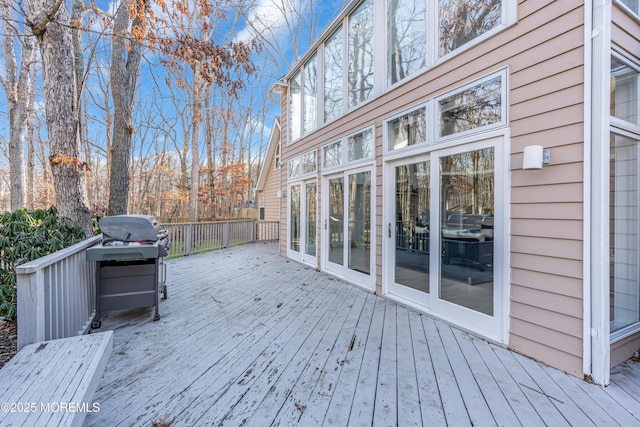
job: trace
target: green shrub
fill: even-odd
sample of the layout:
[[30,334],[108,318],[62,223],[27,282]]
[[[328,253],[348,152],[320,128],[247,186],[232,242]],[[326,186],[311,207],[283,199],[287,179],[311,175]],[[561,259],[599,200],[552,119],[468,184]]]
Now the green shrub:
[[66,218],[59,217],[55,206],[45,210],[32,210],[20,209],[16,211],[0,213],[0,315],[12,319],[16,313],[16,280],[15,267],[72,245],[83,240],[85,236],[82,228],[72,226]]

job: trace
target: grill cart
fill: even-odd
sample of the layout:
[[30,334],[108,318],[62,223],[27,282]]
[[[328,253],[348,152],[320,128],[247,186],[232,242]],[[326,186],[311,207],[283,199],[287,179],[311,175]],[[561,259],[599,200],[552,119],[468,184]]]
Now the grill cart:
[[101,244],[88,249],[86,255],[87,261],[97,261],[96,276],[96,315],[92,324],[92,328],[99,328],[101,324],[101,312],[154,306],[154,321],[160,318],[158,305],[159,293],[162,292],[163,299],[167,299],[166,278],[166,265],[163,260],[168,255],[169,243],[167,232],[159,229],[158,223],[154,217],[142,215],[120,215],[101,218],[99,223],[103,236]]

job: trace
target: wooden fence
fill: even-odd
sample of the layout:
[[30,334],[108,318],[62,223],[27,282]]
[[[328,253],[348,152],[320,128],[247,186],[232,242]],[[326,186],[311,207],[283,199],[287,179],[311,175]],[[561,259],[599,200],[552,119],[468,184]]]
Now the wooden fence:
[[[96,263],[86,261],[86,249],[100,243],[102,236],[95,236],[75,245],[17,267],[17,285],[18,349],[32,343],[57,339],[83,334],[89,331],[95,312],[96,286]],[[216,222],[162,224],[162,228],[168,231],[171,244],[170,257],[185,256],[202,252],[258,241],[278,240],[280,223],[263,221],[221,221]]]

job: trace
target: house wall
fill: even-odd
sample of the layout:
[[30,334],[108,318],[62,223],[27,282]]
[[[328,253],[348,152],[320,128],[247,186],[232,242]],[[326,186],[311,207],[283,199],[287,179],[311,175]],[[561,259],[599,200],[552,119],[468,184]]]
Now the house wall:
[[[640,61],[640,23],[623,10],[614,1],[612,9],[612,28],[611,32],[612,44],[612,48],[617,50],[625,55]],[[640,333],[625,338],[611,344],[610,363],[612,367],[626,360],[634,355],[634,353],[640,349]]]
[[275,163],[275,159],[272,159],[265,181],[264,187],[261,193],[264,201],[265,215],[264,220],[269,221],[279,221],[282,223],[286,217],[281,217],[280,204],[280,199],[276,196],[278,192],[282,190],[281,183],[281,174],[282,168],[278,169],[279,170],[274,169]]
[[287,193],[287,162],[290,157],[293,157],[289,154],[288,135],[289,124],[288,119],[289,116],[288,111],[287,94],[286,90],[281,97],[281,111],[280,118],[281,140],[280,146],[281,148],[281,160],[280,175],[276,178],[280,188],[283,193],[283,197],[277,199],[279,206],[280,225],[279,227],[280,235],[279,242],[280,252],[282,256],[286,256],[288,242],[287,237],[288,222],[287,213],[287,206],[288,198],[284,197]]
[[[286,188],[286,163],[288,159],[375,123],[376,145],[376,291],[380,294],[384,266],[382,255],[382,141],[382,126],[385,118],[490,73],[508,67],[509,92],[510,162],[511,201],[509,270],[510,322],[509,347],[517,351],[578,376],[582,376],[583,287],[582,283],[583,193],[584,42],[583,37],[584,4],[576,0],[535,2],[522,0],[517,7],[517,23],[504,31],[374,99],[353,111],[290,145],[286,143],[287,104],[282,105],[283,188]],[[523,147],[540,144],[551,149],[551,164],[538,171],[521,171]],[[283,237],[286,241],[286,203],[281,208]],[[280,244],[282,255],[286,254],[286,242]]]

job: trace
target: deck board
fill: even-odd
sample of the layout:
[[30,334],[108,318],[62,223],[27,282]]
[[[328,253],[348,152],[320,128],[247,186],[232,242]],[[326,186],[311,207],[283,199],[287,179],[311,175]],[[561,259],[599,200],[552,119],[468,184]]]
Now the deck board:
[[279,256],[277,243],[259,243],[171,260],[167,262],[169,299],[160,303],[160,320],[154,323],[149,308],[103,314],[103,330],[114,330],[113,352],[94,398],[102,410],[87,415],[85,426],[147,426],[164,418],[175,426],[206,425],[258,426],[373,425],[632,425],[640,423],[640,363],[629,361],[612,371],[612,384],[605,388],[587,383],[471,335],[452,326]]

